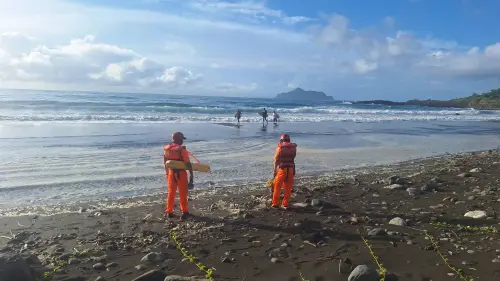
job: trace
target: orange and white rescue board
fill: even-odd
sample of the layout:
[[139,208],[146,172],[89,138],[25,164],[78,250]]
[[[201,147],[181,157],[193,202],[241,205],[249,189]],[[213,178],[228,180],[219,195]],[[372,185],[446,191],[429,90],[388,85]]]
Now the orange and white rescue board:
[[[172,169],[174,169],[187,170],[187,166],[185,162],[172,160],[168,160],[167,162],[166,160],[166,167]],[[191,163],[193,171],[203,172],[208,173],[206,172],[210,172],[210,166],[206,164],[198,163]]]

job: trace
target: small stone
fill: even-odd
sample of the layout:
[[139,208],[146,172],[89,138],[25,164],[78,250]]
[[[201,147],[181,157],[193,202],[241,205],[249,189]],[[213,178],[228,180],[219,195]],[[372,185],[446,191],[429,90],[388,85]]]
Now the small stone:
[[117,263],[113,262],[106,264],[106,268],[111,268],[116,267],[119,265]]
[[79,264],[81,261],[77,258],[71,258],[68,260],[68,264],[72,265],[76,264]]
[[105,269],[105,265],[102,263],[97,263],[93,265],[93,269],[98,270],[100,270]]
[[222,263],[229,263],[232,261],[227,257],[223,257],[221,260]]
[[305,208],[309,205],[306,203],[294,203],[293,206],[295,207],[304,208]]
[[319,207],[323,204],[320,203],[322,203],[321,200],[317,199],[312,199],[311,202],[311,206],[315,207]]
[[273,263],[278,263],[279,261],[279,259],[277,258],[272,258],[271,261]]
[[387,189],[393,190],[400,189],[404,188],[404,186],[400,184],[393,184],[389,185],[382,188]]
[[406,221],[403,219],[399,217],[397,217],[393,218],[393,219],[389,221],[389,224],[393,225],[402,226],[406,225]]
[[417,195],[417,189],[415,188],[407,188],[407,190],[406,190],[410,196],[414,196]]
[[496,258],[491,261],[494,263],[500,263],[500,259]]
[[71,254],[66,254],[68,253],[61,255],[59,257],[60,260],[68,260],[71,256]]
[[149,253],[141,259],[141,264],[148,265],[154,264],[154,263],[158,262],[162,262],[166,259],[164,255],[161,253],[156,252],[152,252],[150,253]]
[[99,276],[94,280],[97,281],[106,281],[106,279],[100,276]]
[[138,271],[142,271],[146,269],[147,269],[147,267],[143,265],[140,264],[140,265],[135,266],[134,268],[138,270]]
[[368,236],[379,236],[384,235],[386,234],[385,230],[384,230],[381,228],[375,228],[373,229],[368,232]]
[[372,196],[376,198],[380,197],[380,195],[378,194],[373,194]]
[[375,269],[371,268],[366,265],[358,265],[350,274],[348,278],[348,281],[377,281],[381,278],[379,274]]
[[427,184],[423,184],[425,185],[421,187],[421,191],[429,192],[436,191],[437,191],[438,188],[436,184],[434,183],[425,183]]
[[476,252],[473,250],[467,250],[467,253],[469,254],[473,254]]
[[294,227],[300,227],[301,225],[301,223],[294,223]]
[[479,173],[483,171],[482,168],[475,168],[473,169],[472,169],[468,172],[473,173]]
[[456,176],[464,178],[467,177],[471,177],[471,174],[467,173],[462,173]]
[[165,280],[165,279],[167,276],[163,271],[157,270],[151,270],[134,279],[131,281],[156,281]]
[[324,212],[320,211],[319,210],[316,214],[316,216],[320,216],[324,215]]
[[246,252],[242,253],[242,256],[248,256],[251,254],[249,252]]
[[465,217],[471,217],[469,218],[480,219],[488,217],[485,211],[478,210],[474,210],[476,211],[471,211],[464,214]]

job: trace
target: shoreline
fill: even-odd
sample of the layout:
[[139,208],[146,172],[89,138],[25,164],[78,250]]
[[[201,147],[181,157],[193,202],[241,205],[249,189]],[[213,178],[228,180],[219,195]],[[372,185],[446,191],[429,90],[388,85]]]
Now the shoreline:
[[[362,168],[335,171],[335,173],[302,177],[297,180],[291,202],[293,206],[291,211],[269,210],[270,191],[263,187],[257,187],[245,193],[234,193],[217,189],[213,192],[200,193],[189,202],[194,217],[184,223],[177,219],[165,220],[162,215],[164,196],[144,205],[127,205],[127,200],[115,204],[125,208],[82,210],[78,212],[46,216],[0,217],[0,252],[36,255],[38,268],[44,268],[54,280],[95,280],[100,276],[108,280],[131,280],[155,268],[157,276],[142,280],[163,280],[165,275],[200,276],[205,275],[178,250],[171,234],[175,232],[177,241],[195,257],[195,261],[214,269],[213,280],[301,280],[300,273],[307,280],[346,280],[355,265],[376,267],[367,245],[371,247],[385,268],[403,280],[451,280],[459,276],[448,267],[435,250],[440,250],[452,267],[463,269],[463,274],[475,280],[497,280],[500,274],[495,268],[500,260],[499,227],[497,214],[500,210],[498,182],[500,182],[500,149],[436,156]],[[465,218],[464,213],[475,210],[485,211],[485,217],[480,219]],[[487,227],[487,229],[469,230],[456,224]],[[147,253],[156,257],[152,261],[143,260]],[[403,218],[397,221],[404,226],[393,225],[395,217]]]
[[[66,202],[55,204],[43,204],[32,207],[8,208],[10,209],[0,210],[0,219],[6,217],[19,217],[35,215],[38,216],[49,216],[65,214],[79,213],[82,209],[105,210],[121,209],[158,204],[164,204],[167,190],[165,181],[165,185],[162,190],[155,193],[143,195],[101,199],[97,200]],[[436,160],[448,157],[460,156],[498,150],[499,148],[493,149],[475,150],[456,153],[444,153],[432,156],[424,157],[420,157],[383,164],[365,164],[354,167],[334,169],[330,171],[310,172],[295,178],[295,186],[301,186],[303,182],[313,178],[321,179],[314,184],[325,185],[330,181],[348,177],[354,174],[368,174],[387,169],[392,170],[398,169],[404,166],[407,169],[416,166],[421,162]],[[201,197],[212,196],[242,196],[256,192],[265,188],[265,182],[256,181],[251,183],[226,185],[221,187],[195,189],[189,192],[189,200],[197,200]],[[65,209],[61,208],[65,205]]]

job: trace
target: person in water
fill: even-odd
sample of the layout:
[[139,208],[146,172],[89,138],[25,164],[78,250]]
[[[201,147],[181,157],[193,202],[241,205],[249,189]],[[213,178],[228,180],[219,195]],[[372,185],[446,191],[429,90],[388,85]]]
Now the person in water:
[[240,119],[242,114],[240,110],[238,108],[237,111],[235,115],[236,120],[237,118],[237,122],[238,124],[240,123]]
[[[186,139],[182,132],[175,132],[172,136],[172,143],[168,144],[164,146],[164,161],[168,188],[168,192],[165,212],[167,217],[170,218],[174,216],[173,212],[176,193],[177,189],[179,190],[179,195],[180,207],[182,214],[180,219],[185,219],[189,217],[188,198],[188,186],[193,186],[193,172],[189,157],[189,153],[183,143]],[[186,170],[168,169],[165,163],[169,160],[182,161],[186,163],[190,174],[189,183]]]
[[265,121],[266,125],[268,124],[268,119],[267,121],[268,114],[266,109],[264,108],[262,112],[263,122],[263,126]]
[[279,143],[275,153],[274,161],[273,184],[272,208],[278,208],[282,187],[284,190],[284,194],[281,206],[285,211],[288,207],[294,181],[295,171],[295,159],[297,150],[297,146],[295,143],[291,143],[290,136],[286,134],[281,135]]
[[280,118],[279,114],[275,111],[273,113],[273,123],[276,125],[278,123],[278,119]]

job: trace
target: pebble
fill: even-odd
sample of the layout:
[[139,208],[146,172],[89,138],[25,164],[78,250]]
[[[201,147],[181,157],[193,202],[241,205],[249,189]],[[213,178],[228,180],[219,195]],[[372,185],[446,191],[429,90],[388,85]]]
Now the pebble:
[[301,225],[301,223],[294,223],[294,227],[300,227]]
[[402,226],[406,225],[406,221],[403,219],[399,217],[396,217],[392,219],[389,222],[389,224],[393,225]]
[[379,273],[374,269],[365,265],[358,265],[350,274],[348,278],[348,281],[377,281],[381,278],[380,277]]
[[500,259],[496,259],[498,258],[494,259],[491,261],[494,263],[500,263]]
[[393,190],[397,189],[401,189],[405,187],[404,186],[399,184],[390,184],[392,185],[385,186],[382,188],[387,189]]
[[60,255],[59,258],[61,260],[68,260],[71,256],[71,254],[65,253],[67,254]]
[[104,269],[105,267],[106,266],[102,263],[97,263],[93,265],[93,269],[100,270]]
[[417,195],[417,189],[415,188],[407,188],[407,190],[406,190],[410,196],[414,196]]
[[310,204],[312,205],[310,206],[317,207],[321,206],[321,200],[317,199],[312,199]]
[[376,198],[380,197],[380,195],[378,194],[373,194],[372,196]]
[[75,258],[71,258],[68,260],[68,264],[72,265],[75,264],[79,264],[81,261],[79,259]]
[[309,205],[306,203],[294,203],[293,206],[296,207],[305,208]]
[[106,281],[106,279],[100,276],[99,276],[94,280],[97,281]]
[[385,230],[384,230],[381,228],[375,228],[369,231],[368,232],[368,236],[378,236],[386,234]]
[[472,169],[468,172],[473,173],[478,173],[482,172],[482,169],[480,168],[476,168]]
[[278,263],[279,261],[279,259],[277,258],[272,258],[271,261],[273,263]]
[[475,252],[474,250],[467,250],[467,253],[472,254],[476,253]]
[[106,264],[106,268],[111,268],[116,267],[119,265],[117,263],[113,262]]
[[462,173],[457,176],[459,177],[463,177],[461,178],[470,177],[472,176],[468,173]]
[[163,271],[159,270],[151,270],[134,279],[131,281],[146,281],[161,280],[165,280],[165,279],[167,276]]
[[151,252],[149,253],[141,259],[141,264],[151,264],[157,262],[161,262],[165,260],[166,259],[164,255],[161,253],[155,252]]
[[485,211],[477,210],[474,211],[471,211],[464,214],[464,217],[468,217],[476,219],[480,219],[488,217]]

